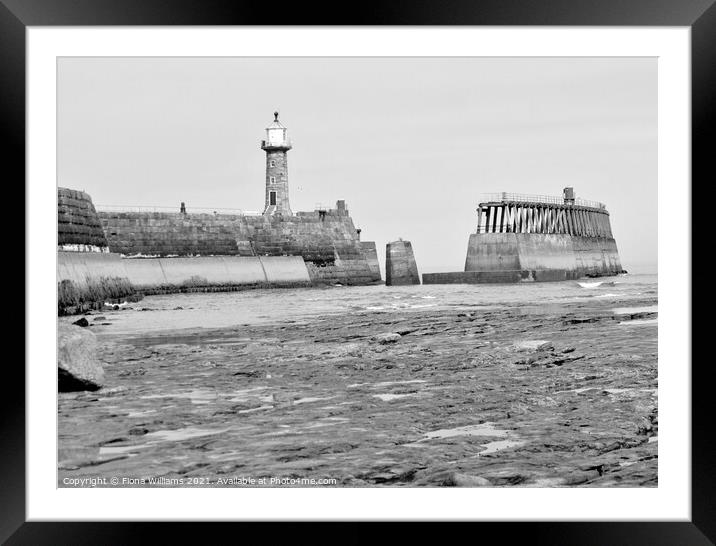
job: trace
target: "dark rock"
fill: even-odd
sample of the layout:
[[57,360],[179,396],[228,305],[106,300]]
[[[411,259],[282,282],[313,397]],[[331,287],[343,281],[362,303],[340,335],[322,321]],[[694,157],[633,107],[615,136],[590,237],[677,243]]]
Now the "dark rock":
[[97,322],[102,320],[106,320],[106,316],[105,316],[99,315],[101,316],[96,316],[93,320]]
[[581,317],[577,318],[567,319],[562,323],[566,325],[575,324],[594,323],[599,321],[599,317]]
[[87,319],[83,317],[73,323],[73,324],[81,327],[85,327],[89,326],[89,323]]
[[247,370],[245,371],[239,371],[232,374],[234,376],[259,377],[263,377],[264,373],[260,371],[256,370]]
[[146,374],[146,370],[141,368],[134,370],[128,370],[117,373],[119,377],[138,376],[144,375]]
[[479,476],[475,476],[454,472],[448,476],[443,485],[449,486],[464,487],[491,487],[492,483],[487,479]]
[[63,392],[68,392],[86,390],[96,390],[102,387],[104,377],[104,372],[96,356],[97,343],[95,335],[90,331],[77,326],[58,323],[58,391]]

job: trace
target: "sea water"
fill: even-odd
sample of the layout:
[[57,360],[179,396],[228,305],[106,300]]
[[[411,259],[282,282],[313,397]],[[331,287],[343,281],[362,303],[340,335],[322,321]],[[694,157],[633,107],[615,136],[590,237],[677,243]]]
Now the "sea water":
[[657,275],[632,275],[628,274],[591,280],[537,283],[531,282],[512,284],[469,284],[390,286],[383,285],[350,287],[344,286],[291,289],[268,289],[221,293],[190,293],[148,296],[120,313],[112,313],[107,319],[112,325],[104,329],[107,333],[123,335],[192,328],[217,328],[287,321],[301,321],[327,315],[365,312],[388,313],[399,311],[442,310],[451,309],[456,311],[521,306],[557,306],[574,302],[613,301],[620,307],[629,307],[623,303],[632,300],[657,298]]

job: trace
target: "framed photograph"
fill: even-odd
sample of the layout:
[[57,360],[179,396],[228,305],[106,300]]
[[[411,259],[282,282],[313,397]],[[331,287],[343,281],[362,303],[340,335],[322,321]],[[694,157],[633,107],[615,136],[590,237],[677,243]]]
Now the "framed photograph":
[[703,178],[713,125],[716,10],[710,1],[617,4],[450,3],[449,7],[403,6],[399,13],[384,4],[353,20],[334,19],[316,6],[256,14],[228,5],[3,1],[0,38],[8,161],[26,183],[26,367],[6,411],[2,538],[10,544],[74,543],[90,529],[99,542],[127,542],[148,531],[123,522],[431,521],[492,523],[506,536],[552,543],[709,544],[716,536],[710,492],[713,451],[706,430],[708,372],[691,365],[692,179]]

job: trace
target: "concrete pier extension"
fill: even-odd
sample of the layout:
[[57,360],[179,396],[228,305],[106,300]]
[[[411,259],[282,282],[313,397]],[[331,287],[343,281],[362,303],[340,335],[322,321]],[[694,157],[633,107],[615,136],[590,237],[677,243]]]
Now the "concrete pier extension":
[[400,240],[386,244],[386,285],[409,285],[420,284],[420,278],[415,260],[411,243],[407,241]]
[[586,277],[618,275],[622,270],[615,240],[612,235],[608,211],[603,204],[574,198],[573,188],[565,188],[563,198],[546,196],[520,195],[502,193],[479,205],[477,232],[470,235],[464,271],[460,272],[423,275],[423,284],[540,281],[560,281]]

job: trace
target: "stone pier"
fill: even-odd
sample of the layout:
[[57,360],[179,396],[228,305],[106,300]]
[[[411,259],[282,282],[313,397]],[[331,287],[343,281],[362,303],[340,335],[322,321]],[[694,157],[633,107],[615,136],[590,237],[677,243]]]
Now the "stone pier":
[[386,244],[386,285],[409,285],[420,284],[420,279],[411,243],[407,241],[400,240]]

